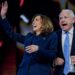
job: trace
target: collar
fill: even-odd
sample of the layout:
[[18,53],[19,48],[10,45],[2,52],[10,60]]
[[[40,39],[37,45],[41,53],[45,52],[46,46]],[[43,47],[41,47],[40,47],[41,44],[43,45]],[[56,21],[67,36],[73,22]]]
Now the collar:
[[[71,34],[73,34],[74,27],[72,27],[68,32]],[[62,30],[62,34],[65,34],[65,32],[66,31]]]

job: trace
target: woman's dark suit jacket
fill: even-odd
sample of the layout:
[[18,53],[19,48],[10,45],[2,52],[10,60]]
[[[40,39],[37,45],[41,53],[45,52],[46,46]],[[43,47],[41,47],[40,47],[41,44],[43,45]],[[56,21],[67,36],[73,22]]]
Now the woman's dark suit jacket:
[[19,69],[17,73],[17,75],[51,75],[51,67],[53,59],[56,57],[57,42],[57,38],[56,33],[53,33],[53,32],[46,35],[43,34],[39,36],[37,36],[34,34],[30,33],[25,36],[18,34],[13,32],[8,21],[7,20],[7,19],[2,20],[0,17],[0,22],[2,27],[3,27],[5,31],[8,35],[9,36],[16,41],[17,41],[24,44],[25,46],[25,47],[32,44],[37,45],[39,45],[39,50],[36,52],[30,54],[25,52],[24,53],[22,61],[19,67]]

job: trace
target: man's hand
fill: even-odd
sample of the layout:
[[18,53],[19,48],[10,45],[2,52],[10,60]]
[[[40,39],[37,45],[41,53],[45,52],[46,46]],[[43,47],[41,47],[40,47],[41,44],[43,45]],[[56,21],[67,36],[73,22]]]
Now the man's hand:
[[71,56],[71,60],[72,64],[75,64],[75,56]]
[[4,3],[2,3],[1,13],[0,14],[3,20],[6,16],[6,15],[8,8],[8,4],[6,0]]
[[38,51],[39,47],[38,45],[30,45],[26,47],[25,50],[27,53],[32,53]]
[[55,67],[57,65],[63,65],[64,64],[64,60],[61,58],[57,57],[54,62]]

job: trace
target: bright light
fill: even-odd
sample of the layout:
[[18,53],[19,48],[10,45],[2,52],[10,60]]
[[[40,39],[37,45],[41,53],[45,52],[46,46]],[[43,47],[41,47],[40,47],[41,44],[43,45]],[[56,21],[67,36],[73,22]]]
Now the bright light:
[[24,14],[20,15],[20,18],[26,23],[30,22],[29,21],[29,19],[25,16],[23,15]]
[[20,0],[20,6],[21,8],[24,4],[24,1],[26,0]]

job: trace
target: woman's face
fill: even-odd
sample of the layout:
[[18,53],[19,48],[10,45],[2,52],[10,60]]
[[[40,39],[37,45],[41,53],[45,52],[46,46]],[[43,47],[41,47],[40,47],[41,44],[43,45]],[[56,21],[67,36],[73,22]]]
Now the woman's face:
[[36,16],[33,21],[32,23],[33,31],[37,33],[40,32],[41,32],[42,20],[40,16]]

